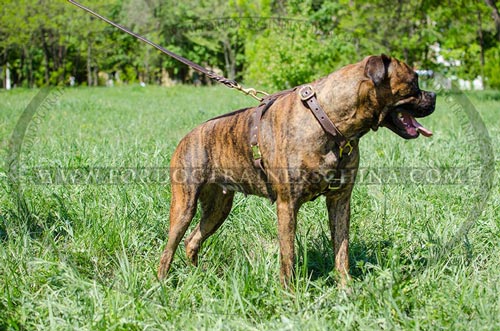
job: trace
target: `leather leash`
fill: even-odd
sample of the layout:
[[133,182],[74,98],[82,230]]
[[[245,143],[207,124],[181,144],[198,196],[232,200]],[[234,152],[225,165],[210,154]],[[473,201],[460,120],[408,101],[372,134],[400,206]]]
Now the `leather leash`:
[[269,95],[266,92],[260,91],[253,88],[244,88],[234,80],[232,80],[220,75],[185,58],[166,49],[142,36],[114,22],[83,5],[73,0],[67,0],[72,4],[113,26],[130,35],[152,46],[165,54],[194,69],[195,70],[204,74],[210,78],[230,88],[235,89],[245,94],[250,96],[259,101],[264,99],[258,96],[260,94],[265,96]]

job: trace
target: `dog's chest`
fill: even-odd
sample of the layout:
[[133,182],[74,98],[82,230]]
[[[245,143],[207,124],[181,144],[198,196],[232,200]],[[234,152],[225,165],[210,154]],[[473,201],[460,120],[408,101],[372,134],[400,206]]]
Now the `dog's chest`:
[[[310,154],[302,160],[302,168],[300,172],[304,186],[313,186],[307,189],[312,191],[320,189],[327,184],[329,178],[334,175],[338,167],[339,161],[338,152],[332,150],[322,153]],[[319,188],[315,187],[319,185]]]
[[338,182],[342,179],[343,176],[354,179],[358,164],[359,164],[359,153],[358,154],[357,144],[356,147],[348,153],[341,153],[338,148],[330,148],[329,150],[325,150],[321,153],[317,153],[315,158],[312,156],[303,162],[306,168],[302,172],[307,179],[303,183],[304,190],[314,195],[315,194],[323,192],[329,187],[333,186],[337,187]]

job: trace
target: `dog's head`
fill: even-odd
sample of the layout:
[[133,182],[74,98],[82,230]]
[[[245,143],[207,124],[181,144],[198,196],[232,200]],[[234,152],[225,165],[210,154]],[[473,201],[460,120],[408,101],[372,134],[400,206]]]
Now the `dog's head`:
[[372,127],[375,131],[379,126],[387,127],[403,138],[408,139],[416,138],[421,134],[427,137],[431,136],[432,132],[421,125],[415,118],[420,118],[432,114],[435,109],[436,97],[436,93],[420,90],[418,82],[418,75],[406,64],[394,58],[389,57],[384,54],[380,56],[371,56],[366,59],[365,70],[365,75],[373,83],[376,94],[377,103],[383,107],[374,120],[374,126]]

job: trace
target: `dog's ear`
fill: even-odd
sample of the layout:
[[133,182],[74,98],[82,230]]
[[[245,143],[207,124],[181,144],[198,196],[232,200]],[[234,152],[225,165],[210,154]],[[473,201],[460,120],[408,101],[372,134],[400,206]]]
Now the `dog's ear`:
[[365,75],[372,80],[375,86],[379,86],[388,76],[388,68],[392,59],[388,56],[384,54],[378,56],[372,56],[367,60],[365,68]]

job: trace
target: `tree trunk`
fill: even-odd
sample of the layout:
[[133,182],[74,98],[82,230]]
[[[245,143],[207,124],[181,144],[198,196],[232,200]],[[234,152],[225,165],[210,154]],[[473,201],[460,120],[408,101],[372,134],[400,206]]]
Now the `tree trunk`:
[[478,36],[480,44],[480,70],[481,80],[485,79],[484,78],[485,55],[485,51],[484,38],[482,28],[482,18],[481,11],[479,10],[477,11],[478,21]]
[[234,80],[236,76],[236,59],[235,52],[232,50],[230,41],[226,38],[223,43],[224,47],[224,54],[226,69],[227,74],[229,79]]
[[33,88],[34,84],[33,64],[33,60],[30,51],[25,47],[24,46],[23,51],[25,54],[27,61],[27,74],[28,86],[29,88]]
[[45,71],[45,81],[46,85],[50,85],[50,50],[49,50],[46,38],[46,33],[44,29],[43,28],[41,32],[42,34],[42,40],[44,57]]
[[91,56],[92,52],[91,47],[91,42],[90,38],[87,38],[87,84],[89,87],[92,86],[92,75]]
[[[65,61],[66,57],[66,50],[64,46],[60,45],[58,47],[58,63],[59,67],[58,70],[60,73],[58,78],[59,82],[65,83],[66,71]],[[64,70],[59,70],[62,68]]]
[[93,86],[97,86],[99,85],[98,72],[98,67],[96,66],[95,65],[92,71],[93,79]]
[[[480,89],[484,88],[484,81],[485,54],[485,49],[484,38],[482,28],[482,18],[481,11],[479,8],[477,12],[478,24],[478,37],[480,45],[480,77],[481,85]],[[474,90],[474,83],[472,87]]]
[[150,53],[150,48],[147,48],[145,53],[145,57],[144,62],[145,68],[144,83],[149,84],[151,83],[150,78],[150,65],[149,61]]
[[6,48],[3,55],[4,55],[2,63],[2,71],[1,75],[3,79],[3,88],[5,88],[6,90],[7,84],[6,76],[7,74],[7,68],[8,52],[8,48]]
[[26,54],[24,46],[23,48],[20,59],[20,68],[18,80],[20,86],[22,86],[23,82],[24,81],[25,81],[27,77],[26,68]]

